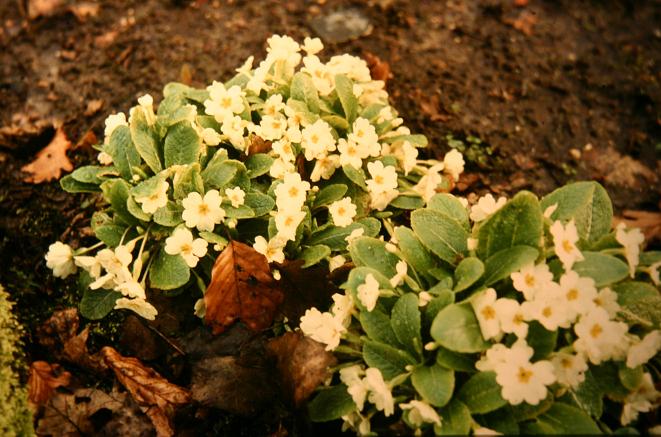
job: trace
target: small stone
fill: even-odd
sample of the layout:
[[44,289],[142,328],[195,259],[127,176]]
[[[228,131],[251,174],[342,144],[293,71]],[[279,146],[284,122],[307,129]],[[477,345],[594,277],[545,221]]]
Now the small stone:
[[325,15],[322,15],[313,19],[310,24],[312,28],[321,38],[324,42],[331,43],[341,43],[356,39],[362,36],[369,35],[373,29],[373,27],[368,18],[357,9],[348,9],[344,10],[338,10]]

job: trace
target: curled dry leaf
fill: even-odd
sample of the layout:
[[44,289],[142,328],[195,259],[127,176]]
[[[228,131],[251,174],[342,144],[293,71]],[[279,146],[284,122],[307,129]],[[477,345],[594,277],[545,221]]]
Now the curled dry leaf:
[[333,354],[325,350],[325,346],[305,336],[299,332],[287,332],[282,336],[272,339],[267,346],[268,351],[276,360],[282,388],[286,397],[298,408],[314,391],[317,387],[330,376],[328,368],[337,362]]
[[37,184],[59,179],[63,170],[68,172],[73,170],[73,166],[66,154],[67,150],[71,147],[71,143],[67,138],[64,131],[61,127],[56,130],[55,135],[49,144],[37,154],[36,159],[30,163],[22,167],[22,171],[30,174],[23,179],[25,182]]
[[174,434],[171,419],[177,406],[189,403],[191,399],[189,392],[183,388],[169,382],[154,370],[144,365],[140,360],[130,357],[124,357],[111,347],[105,346],[100,352],[105,362],[114,372],[120,383],[125,387],[151,420],[159,436],[170,436]]
[[253,155],[259,153],[268,153],[272,148],[272,142],[263,139],[257,135],[252,135],[251,142],[248,149],[248,155]]
[[364,52],[364,58],[366,59],[373,80],[380,80],[386,83],[392,76],[391,70],[388,63],[382,60],[374,54],[369,52]]
[[231,241],[216,260],[212,270],[212,276],[204,297],[206,309],[205,320],[212,328],[215,335],[224,331],[236,321],[240,319],[252,330],[260,330],[268,328],[272,323],[277,310],[283,299],[283,294],[272,275],[266,258],[250,246],[236,241]]
[[31,364],[28,382],[28,398],[31,403],[38,406],[46,403],[52,396],[56,388],[69,385],[71,378],[71,374],[63,370],[59,364],[50,364],[44,361],[36,361]]

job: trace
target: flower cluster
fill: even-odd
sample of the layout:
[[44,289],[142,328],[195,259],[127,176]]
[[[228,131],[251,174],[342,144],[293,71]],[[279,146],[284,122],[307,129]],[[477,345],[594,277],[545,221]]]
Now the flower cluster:
[[[330,387],[321,389],[312,405],[319,409],[332,398],[337,403],[325,409],[323,417],[336,417],[362,436],[398,417],[416,431],[431,427],[436,434],[561,432],[600,433],[606,422],[618,421],[625,427],[660,404],[661,394],[654,388],[654,360],[661,348],[661,298],[654,284],[661,252],[641,252],[644,240],[639,230],[620,226],[610,231],[612,212],[606,192],[596,183],[583,182],[563,187],[540,200],[530,193],[521,193],[510,200],[485,195],[470,206],[467,201],[448,194],[436,194],[410,215],[410,228],[383,221],[390,238],[360,237],[352,241],[348,249],[355,266],[328,313],[312,308],[301,319],[300,330],[336,353],[341,367]],[[384,381],[377,390],[366,377],[377,373]],[[601,408],[603,396],[619,403],[622,407]],[[557,417],[571,417],[571,423],[556,424]],[[497,421],[497,411],[510,419]]]
[[404,212],[422,206],[428,197],[449,187],[463,170],[463,157],[454,150],[442,161],[418,160],[418,149],[427,146],[426,138],[411,133],[389,104],[384,82],[372,79],[366,61],[350,55],[334,56],[324,63],[318,55],[324,47],[319,39],[306,38],[301,45],[288,36],[273,35],[267,42],[267,57],[255,67],[251,56],[229,82],[214,82],[203,90],[175,83],[167,85],[158,106],[150,95],[142,96],[128,114],[116,113],[106,118],[103,142],[97,146],[99,164],[78,168],[60,182],[68,192],[101,192],[105,209],[94,214],[91,225],[99,244],[75,249],[61,242],[54,243],[45,258],[54,275],[63,278],[80,271],[90,285],[83,301],[107,295],[113,298],[95,299],[109,304],[91,314],[82,306],[83,316],[100,317],[112,309],[126,308],[152,320],[158,311],[149,301],[149,292],[187,287],[200,297],[209,281],[215,252],[222,251],[229,239],[244,240],[273,264],[302,258],[306,266],[327,262],[331,269],[347,261],[347,244],[358,236],[377,236],[380,226],[376,216],[404,217]]

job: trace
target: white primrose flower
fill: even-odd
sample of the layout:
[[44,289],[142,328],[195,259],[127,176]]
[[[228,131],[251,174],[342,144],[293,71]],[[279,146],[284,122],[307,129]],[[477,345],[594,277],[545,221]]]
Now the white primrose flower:
[[211,146],[217,146],[222,141],[222,137],[217,131],[212,128],[205,128],[201,131],[200,135],[204,144]]
[[300,320],[300,327],[303,333],[314,340],[327,345],[325,351],[332,351],[339,345],[342,333],[346,332],[346,328],[342,325],[341,321],[334,317],[333,314],[326,312],[322,313],[314,307],[307,310]]
[[564,298],[561,294],[560,286],[554,282],[549,282],[545,287],[539,290],[533,301],[526,301],[521,305],[526,321],[535,320],[542,324],[544,328],[550,331],[556,331],[558,327],[569,328],[572,320],[569,313],[564,307],[565,303]]
[[379,369],[371,367],[365,370],[366,375],[365,380],[369,388],[368,401],[376,406],[377,410],[383,411],[385,416],[388,417],[394,413],[394,401],[392,396],[391,389],[387,386]]
[[380,211],[384,210],[390,203],[393,200],[399,195],[399,191],[395,189],[387,191],[378,193],[370,193],[370,208]]
[[517,272],[512,273],[510,277],[512,279],[514,288],[523,294],[524,298],[529,301],[534,299],[537,292],[545,287],[551,282],[553,281],[553,276],[547,264],[543,263],[536,265],[534,263],[530,263]]
[[284,138],[277,141],[272,142],[272,151],[280,158],[288,162],[294,162],[296,158],[295,152],[290,141]]
[[579,277],[577,273],[573,271],[568,271],[562,275],[559,282],[560,290],[560,294],[563,298],[563,307],[568,314],[568,318],[573,322],[577,315],[587,314],[595,306],[594,301],[597,297],[597,290],[593,279],[586,277]]
[[661,393],[657,391],[650,372],[644,372],[641,385],[633,392],[628,395],[624,402],[621,418],[621,425],[627,425],[637,419],[640,412],[648,412],[658,407],[661,397]]
[[203,197],[197,192],[192,192],[182,201],[183,209],[182,217],[187,227],[192,228],[196,228],[200,231],[205,231],[212,232],[216,224],[221,223],[226,215],[225,210],[221,207],[222,199],[218,190],[209,190]]
[[576,261],[582,261],[584,258],[576,245],[579,239],[577,230],[573,218],[564,227],[560,221],[555,221],[550,228],[550,231],[553,237],[555,252],[562,263],[565,270],[570,270]]
[[352,315],[354,312],[355,307],[353,299],[350,294],[343,294],[335,293],[332,297],[334,303],[331,309],[332,314],[339,320],[341,321],[342,325],[346,327],[350,324]]
[[525,316],[522,307],[516,300],[507,298],[502,298],[495,301],[494,305],[500,324],[502,331],[506,333],[513,333],[520,339],[526,338],[528,331],[528,325],[525,321]]
[[125,296],[132,298],[146,299],[146,294],[142,284],[134,279],[131,279],[127,281],[119,284],[113,289],[120,292]]
[[408,267],[406,261],[401,260],[396,263],[395,269],[396,267],[396,273],[389,281],[392,287],[398,287],[403,282],[407,275]]
[[97,155],[97,159],[101,165],[109,165],[113,164],[113,160],[111,155],[104,151],[102,151]]
[[287,128],[287,122],[285,116],[276,116],[264,115],[261,120],[257,132],[264,140],[272,141],[281,139],[283,136]]
[[[506,362],[506,357],[509,353],[510,349],[501,343],[496,343],[490,347],[482,357],[475,364],[476,369],[482,372],[495,371],[496,365]],[[528,347],[524,340],[520,345],[520,347]]]
[[227,198],[231,203],[232,207],[237,208],[244,204],[245,200],[245,192],[239,187],[232,188],[225,188],[225,194]]
[[519,340],[509,349],[509,353],[505,355],[504,361],[495,365],[496,379],[497,383],[502,387],[501,392],[502,397],[512,405],[517,405],[524,402],[532,405],[536,405],[547,396],[547,387],[556,381],[553,365],[549,361],[541,360],[534,363],[529,362],[533,354],[532,349],[526,345],[524,340]]
[[336,149],[336,145],[335,140],[332,134],[330,125],[321,119],[310,125],[302,130],[301,146],[304,152],[305,159],[309,161],[316,159],[322,158]]
[[416,428],[420,428],[425,423],[431,423],[440,426],[441,424],[441,418],[433,407],[426,402],[416,400],[412,400],[408,403],[400,403],[399,406],[402,410],[409,410],[409,414],[408,419]]
[[284,262],[284,258],[285,258],[283,250],[288,240],[277,235],[275,237],[268,241],[262,236],[257,236],[253,245],[253,248],[259,253],[265,256],[269,263],[275,262],[280,263]]
[[58,241],[50,245],[47,253],[45,256],[47,267],[53,270],[53,275],[56,277],[65,278],[76,272],[77,269],[74,260],[73,249],[68,245]]
[[660,273],[661,265],[661,261],[660,261],[650,265],[647,270],[648,273],[651,279],[655,286],[659,286],[661,284]]
[[[417,148],[411,145],[409,141],[404,141],[400,143],[402,144],[397,143],[396,145],[392,145],[389,152],[397,158],[404,171],[406,176],[415,167],[418,154]],[[385,151],[382,153],[387,154]]]
[[[358,97],[359,104],[364,107],[367,107],[373,104],[388,104],[388,94],[385,90],[385,82],[381,80],[377,80],[354,85],[354,88],[360,88],[360,94]],[[403,122],[403,118],[397,118],[391,121],[392,126],[398,126]]]
[[353,230],[346,238],[345,236],[345,241],[350,245],[354,240],[358,238],[364,234],[364,229],[365,228],[361,227],[360,228]]
[[146,196],[135,197],[135,201],[141,204],[142,211],[147,214],[153,214],[160,208],[166,206],[168,199],[167,192],[169,188],[169,183],[165,180],[161,180],[158,184],[155,191],[151,194]]
[[556,377],[559,384],[575,389],[585,380],[585,373],[588,369],[588,365],[584,356],[580,354],[573,354],[566,352],[560,351],[553,354],[551,358],[551,363],[553,364]]
[[320,95],[325,96],[330,94],[334,89],[335,84],[332,72],[317,56],[311,54],[303,58],[304,67],[300,71],[307,73],[311,76],[312,82],[315,87],[318,91]]
[[323,50],[323,44],[320,38],[315,38],[305,37],[303,44],[301,48],[309,55],[314,55]]
[[626,336],[628,326],[622,322],[611,321],[607,312],[601,308],[597,307],[588,313],[581,316],[578,322],[574,326],[574,330],[578,338],[573,345],[574,349],[579,353],[583,354],[594,364],[599,364],[603,361],[624,356],[628,345],[628,340]]
[[377,157],[381,155],[381,146],[378,141],[379,139],[374,126],[368,120],[361,117],[358,117],[354,122],[352,126],[352,132],[348,134],[347,138],[349,142],[353,142],[359,147],[367,151],[368,156]]
[[96,256],[74,256],[74,262],[76,266],[80,267],[89,273],[92,278],[96,279],[100,276],[102,267]]
[[123,297],[118,299],[115,303],[114,309],[127,309],[132,311],[136,313],[142,317],[148,320],[154,320],[158,312],[155,307],[143,299],[139,298],[130,299]]
[[497,298],[496,291],[492,288],[488,288],[470,301],[478,321],[481,332],[485,340],[498,337],[502,332],[498,315],[495,304]]
[[234,116],[234,114],[240,114],[245,110],[243,98],[245,94],[238,85],[232,86],[227,90],[222,82],[213,81],[212,85],[206,87],[210,98],[204,101],[205,113],[214,117],[217,122],[224,123],[226,119]]
[[351,202],[351,198],[347,197],[334,202],[329,205],[328,209],[333,221],[334,225],[341,227],[345,227],[353,223],[353,219],[356,214],[356,206]]
[[293,163],[282,157],[277,157],[273,162],[269,170],[269,174],[272,178],[277,179],[282,179],[288,174],[297,172]]
[[455,149],[451,149],[444,157],[443,162],[445,166],[445,171],[449,173],[452,177],[454,181],[457,181],[460,175],[464,170],[465,164],[462,153]]
[[617,293],[616,293],[608,287],[601,289],[593,301],[596,306],[604,309],[608,313],[610,318],[614,318],[620,310],[620,306],[617,301]]
[[362,415],[358,412],[354,411],[349,414],[341,417],[344,422],[340,431],[344,432],[350,429],[354,430],[359,436],[368,436],[373,435],[371,431],[371,426],[369,418]]
[[480,241],[476,238],[468,237],[467,239],[467,243],[466,243],[468,251],[473,251],[477,249],[479,242]]
[[353,365],[351,366],[340,369],[339,373],[341,382],[347,386],[347,391],[351,396],[356,406],[358,411],[362,411],[369,389],[369,387],[363,378],[365,372],[361,365]]
[[343,138],[339,138],[337,145],[337,149],[340,153],[339,158],[339,163],[341,166],[350,165],[358,169],[362,168],[363,159],[369,156],[369,151],[353,141],[348,141]]
[[631,229],[627,232],[625,223],[619,223],[616,228],[616,240],[624,247],[625,253],[625,257],[629,266],[629,273],[631,278],[634,277],[636,268],[639,262],[640,247],[644,243],[645,237],[639,228],[635,228]]
[[286,106],[283,102],[283,98],[281,94],[273,94],[263,103],[262,113],[267,116],[276,117],[282,113]]
[[120,245],[113,249],[106,248],[99,251],[95,256],[99,264],[106,270],[106,274],[102,276],[98,276],[95,281],[90,284],[90,289],[107,288],[113,288],[122,283],[132,280],[133,277],[128,267],[132,261],[132,256],[133,244],[130,243],[126,245]]
[[104,137],[104,143],[108,144],[113,133],[116,128],[120,126],[128,126],[126,115],[122,112],[117,113],[109,115],[105,120]]
[[335,255],[337,256],[330,257],[328,261],[329,265],[329,272],[331,272],[342,266],[346,263],[346,259],[344,256],[340,255]]
[[479,198],[477,203],[471,207],[470,215],[470,219],[477,223],[483,221],[503,207],[507,203],[507,199],[505,197],[501,197],[496,201],[492,194],[489,193]]
[[426,203],[436,194],[436,189],[443,182],[443,177],[440,172],[444,169],[444,163],[439,163],[429,168],[416,185],[412,186],[412,190],[419,194]]
[[367,180],[366,183],[370,194],[378,194],[391,191],[397,189],[397,177],[396,168],[393,166],[384,166],[381,161],[367,163],[367,168],[372,178]]
[[328,156],[322,157],[316,159],[315,165],[310,175],[310,180],[313,182],[317,182],[321,179],[327,180],[334,174],[335,170],[341,166],[340,161],[340,157],[335,154],[329,154]]
[[306,216],[306,212],[286,209],[287,210],[279,210],[275,216],[275,223],[278,235],[284,239],[292,241],[296,239],[296,232],[299,225]]
[[369,68],[365,60],[358,57],[347,54],[343,54],[341,55],[337,55],[332,57],[327,64],[332,70],[335,75],[342,74],[357,82],[371,82],[371,76]]
[[365,278],[365,282],[357,287],[357,296],[361,303],[364,305],[368,312],[371,312],[375,307],[380,294],[379,283],[370,272]]
[[276,196],[276,203],[278,210],[300,210],[306,199],[306,193],[310,190],[310,186],[309,182],[301,180],[300,174],[296,173],[289,173],[284,176],[284,181],[275,188],[274,192]]
[[634,368],[642,364],[645,364],[661,350],[661,331],[655,330],[649,333],[641,340],[630,347],[627,353],[626,365],[630,368]]
[[167,238],[165,242],[165,252],[171,255],[180,255],[190,268],[194,268],[197,264],[200,258],[204,256],[207,252],[207,241],[201,238],[194,239],[192,234],[187,228],[177,228],[170,237]]
[[546,218],[551,219],[551,217],[556,210],[558,206],[558,203],[556,203],[548,207],[544,210],[543,215]]
[[433,295],[432,295],[426,291],[421,291],[418,296],[418,305],[419,307],[423,307],[427,305],[433,298]]
[[248,145],[245,135],[246,128],[250,128],[250,123],[239,116],[228,116],[223,119],[221,127],[221,131],[235,148],[240,151],[245,151]]
[[288,36],[274,35],[267,40],[267,59],[272,62],[276,62],[280,61],[284,64],[285,74],[289,76],[293,75],[294,68],[300,63],[301,57],[299,44],[292,38]]

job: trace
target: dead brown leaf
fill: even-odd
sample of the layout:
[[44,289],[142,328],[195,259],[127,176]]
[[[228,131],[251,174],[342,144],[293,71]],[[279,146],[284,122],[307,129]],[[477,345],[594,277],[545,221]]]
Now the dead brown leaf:
[[533,36],[533,29],[539,20],[535,13],[531,12],[527,10],[523,10],[516,18],[504,18],[503,22],[511,26],[515,29],[521,32],[527,36]]
[[63,3],[63,0],[28,0],[28,15],[31,20],[35,19],[41,16],[49,16],[54,14]]
[[185,63],[181,66],[180,73],[180,82],[189,85],[192,83],[194,70],[191,64]]
[[602,179],[608,184],[614,186],[618,186],[638,190],[643,189],[658,181],[658,176],[655,172],[639,161],[627,155],[623,155],[614,148],[609,146],[604,149],[594,147],[594,148],[583,151],[584,162],[591,168],[593,178]]
[[50,364],[44,361],[36,361],[31,364],[30,369],[28,383],[28,398],[31,403],[38,406],[44,404],[50,399],[54,392],[59,387],[66,386],[70,383],[71,375],[69,372],[62,370],[60,364]]
[[248,155],[253,155],[259,153],[267,153],[271,151],[272,147],[272,142],[263,139],[257,135],[252,135],[251,142],[248,149]]
[[371,76],[373,80],[380,80],[386,83],[392,76],[391,70],[389,65],[387,62],[383,61],[377,56],[370,52],[365,52],[363,55],[368,64],[370,70]]
[[415,89],[411,96],[417,103],[421,111],[433,121],[437,121],[446,122],[450,117],[446,114],[442,113],[440,98],[440,96],[436,94],[429,95],[424,93],[419,89]]
[[203,359],[195,363],[192,373],[191,392],[194,400],[208,407],[213,407],[233,413],[246,416],[253,415],[273,402],[276,392],[272,370],[265,366],[249,365],[242,365],[236,357],[230,356]]
[[323,345],[305,336],[299,332],[289,332],[268,342],[267,348],[276,361],[281,383],[285,395],[296,407],[301,406],[320,384],[328,378],[330,374],[328,370],[329,366],[335,365],[337,361],[331,352],[326,351]]
[[103,106],[105,100],[101,99],[95,99],[88,101],[84,114],[84,115],[89,117],[95,114],[100,111]]
[[74,15],[77,19],[81,23],[85,22],[87,18],[92,17],[96,17],[98,14],[100,9],[100,5],[96,3],[90,2],[79,2],[69,6],[68,8]]
[[98,139],[92,130],[88,130],[80,139],[73,148],[73,150],[90,148],[94,145],[98,144]]
[[259,253],[249,245],[232,240],[216,260],[212,270],[212,277],[204,297],[206,309],[205,320],[212,328],[215,335],[221,333],[239,319],[245,323],[251,330],[260,330],[268,328],[272,323],[278,307],[283,302],[283,294],[272,276],[266,257]]
[[10,125],[0,127],[0,146],[12,149],[18,148],[30,142],[43,135],[47,135],[49,130],[54,130],[52,120],[41,119],[38,114],[15,113],[12,117]]
[[159,436],[169,436],[174,435],[171,419],[177,406],[189,403],[191,399],[190,393],[183,388],[169,382],[154,370],[145,366],[140,360],[130,357],[124,357],[111,347],[107,346],[99,351],[105,362],[114,372],[118,380],[128,391],[152,421]]
[[23,172],[30,173],[23,180],[29,183],[37,184],[59,179],[63,170],[68,172],[73,170],[73,165],[66,155],[66,151],[71,147],[71,143],[67,138],[64,131],[61,127],[56,130],[55,135],[49,144],[38,153],[36,159],[30,163],[22,167]]
[[614,217],[613,222],[614,227],[621,222],[625,223],[628,227],[637,227],[641,229],[645,236],[646,240],[650,241],[655,240],[661,240],[661,212],[655,212],[636,210],[624,210],[621,217]]
[[105,48],[110,46],[115,40],[120,33],[116,30],[111,30],[94,38],[94,45],[99,48]]
[[328,267],[318,265],[303,269],[303,260],[290,261],[288,260],[278,266],[281,276],[280,284],[284,294],[284,299],[281,307],[281,311],[293,325],[297,326],[301,316],[303,316],[306,310],[312,307],[321,308],[327,308],[331,302],[331,296],[339,289],[330,281]]

